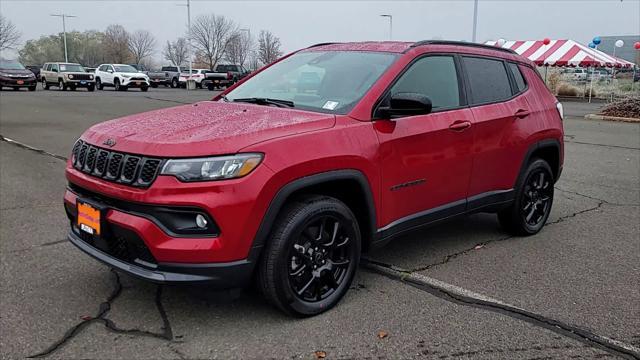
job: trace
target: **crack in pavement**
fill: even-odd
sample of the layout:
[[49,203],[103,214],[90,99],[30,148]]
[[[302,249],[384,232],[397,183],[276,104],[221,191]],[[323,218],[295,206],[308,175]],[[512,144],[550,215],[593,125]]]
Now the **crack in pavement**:
[[26,248],[18,249],[7,251],[7,253],[17,253],[29,251],[40,248],[45,247],[53,246],[64,243],[68,242],[68,238],[64,238],[66,239],[52,241]]
[[[480,248],[484,248],[486,245],[507,240],[514,238],[514,236],[510,235],[504,237],[493,239],[475,244],[472,246],[463,250],[447,255],[440,261],[422,266],[409,269],[410,272],[416,272],[428,270],[445,264],[456,258],[467,254]],[[603,205],[620,206],[638,206],[638,204],[624,204],[612,203],[602,199],[597,198],[577,192],[569,191],[556,187],[557,190],[585,197],[599,202],[596,206],[582,210],[560,217],[554,221],[548,222],[544,225],[554,225],[563,222],[568,219],[573,218],[579,215],[593,211],[598,211]]]
[[6,137],[0,134],[0,141],[3,141],[16,146],[44,155],[55,158],[56,159],[61,160],[66,162],[67,158],[63,156],[49,152],[45,150],[34,147],[20,142]]
[[470,306],[490,311],[508,316],[554,332],[579,341],[590,346],[599,348],[618,356],[629,359],[640,359],[640,348],[611,338],[596,334],[588,330],[547,317],[503,302],[450,284],[385,263],[363,258],[361,263],[366,269],[429,293],[442,299],[461,305]]
[[631,150],[640,150],[640,148],[624,146],[620,145],[613,145],[605,144],[593,143],[576,141],[570,140],[566,140],[565,138],[564,142],[567,143],[571,143],[584,145],[601,146],[599,147],[617,148]]
[[115,270],[111,269],[112,274],[114,275],[115,287],[105,302],[101,303],[98,312],[96,316],[84,319],[79,323],[68,329],[62,337],[44,350],[33,355],[28,356],[28,358],[42,358],[50,355],[65,346],[71,340],[83,331],[89,325],[96,322],[103,324],[107,330],[115,333],[136,336],[148,337],[171,341],[173,340],[173,334],[172,329],[162,302],[162,286],[158,285],[155,298],[155,303],[163,322],[162,333],[153,332],[145,330],[135,329],[126,329],[120,328],[111,320],[105,317],[109,312],[114,301],[121,295],[123,288],[118,274]]

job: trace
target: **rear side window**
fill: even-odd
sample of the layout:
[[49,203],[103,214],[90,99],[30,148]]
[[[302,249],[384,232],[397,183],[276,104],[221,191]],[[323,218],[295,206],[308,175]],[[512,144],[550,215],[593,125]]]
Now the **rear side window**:
[[485,58],[469,57],[463,57],[463,61],[468,79],[471,95],[471,104],[474,105],[495,102],[507,99],[512,96],[512,92],[510,82],[503,61]]
[[518,65],[514,63],[508,63],[508,66],[513,75],[516,85],[517,89],[517,93],[523,92],[526,88],[526,83]]
[[453,56],[429,56],[420,59],[415,62],[411,66],[391,88],[391,94],[402,93],[417,93],[425,95],[431,100],[434,110],[459,107],[460,103],[460,97],[457,73]]

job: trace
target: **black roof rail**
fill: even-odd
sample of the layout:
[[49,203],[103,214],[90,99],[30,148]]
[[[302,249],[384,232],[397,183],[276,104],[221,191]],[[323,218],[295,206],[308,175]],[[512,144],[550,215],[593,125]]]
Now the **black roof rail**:
[[510,49],[507,49],[490,45],[468,42],[461,41],[441,40],[423,40],[414,43],[409,47],[411,48],[419,46],[428,45],[445,45],[464,46],[482,48],[500,51],[506,52],[512,54],[517,54],[516,52]]
[[325,42],[323,43],[318,43],[310,46],[307,48],[311,48],[318,47],[327,45],[340,44],[337,42]]

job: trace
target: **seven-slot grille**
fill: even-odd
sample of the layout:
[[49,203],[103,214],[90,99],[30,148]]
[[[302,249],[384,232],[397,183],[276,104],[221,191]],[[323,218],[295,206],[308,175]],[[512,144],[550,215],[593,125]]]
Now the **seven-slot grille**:
[[77,74],[75,73],[71,75],[73,75],[73,79],[71,80],[91,80],[92,75],[90,74]]
[[155,179],[160,169],[162,163],[161,159],[140,156],[111,151],[96,147],[78,139],[74,146],[72,152],[72,163],[75,168],[87,174],[107,180],[138,187],[148,187]]

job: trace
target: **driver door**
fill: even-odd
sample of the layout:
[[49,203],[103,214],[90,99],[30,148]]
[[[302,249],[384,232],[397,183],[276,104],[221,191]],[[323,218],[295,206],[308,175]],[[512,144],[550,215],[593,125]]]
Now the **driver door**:
[[[385,95],[387,100],[396,93],[415,93],[426,95],[432,102],[433,108],[430,114],[376,120],[374,124],[380,144],[382,187],[382,230],[397,231],[464,211],[472,166],[472,154],[473,138],[471,126],[473,118],[470,110],[465,107],[465,99],[456,58],[452,55],[430,55],[418,58],[409,66]],[[383,100],[382,106],[388,104]]]

